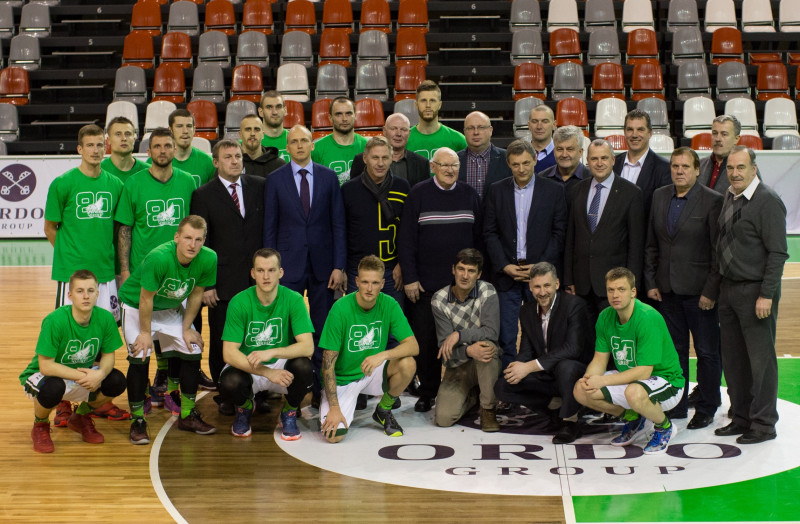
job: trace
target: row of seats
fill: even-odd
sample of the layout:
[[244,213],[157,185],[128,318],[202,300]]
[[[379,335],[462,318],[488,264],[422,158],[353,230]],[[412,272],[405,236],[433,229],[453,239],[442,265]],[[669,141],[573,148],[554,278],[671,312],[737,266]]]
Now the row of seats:
[[12,37],[17,31],[21,34],[25,34],[38,37],[45,37],[50,35],[51,27],[50,13],[49,9],[50,5],[41,2],[25,4],[22,8],[19,23],[15,24],[13,13],[13,4],[10,2],[0,3],[0,39],[7,39]]

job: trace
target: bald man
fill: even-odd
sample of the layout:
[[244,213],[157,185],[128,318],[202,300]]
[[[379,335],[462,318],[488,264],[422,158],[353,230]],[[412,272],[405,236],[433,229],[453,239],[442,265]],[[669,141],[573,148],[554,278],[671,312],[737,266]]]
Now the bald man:
[[490,186],[495,182],[511,176],[511,172],[506,161],[506,150],[493,145],[491,141],[493,128],[487,115],[478,111],[468,114],[464,122],[464,132],[467,142],[467,147],[457,153],[460,160],[459,181],[466,183],[475,189],[482,199],[484,199]]
[[529,129],[531,133],[531,142],[536,153],[536,160],[535,175],[550,167],[556,165],[554,150],[554,145],[552,137],[556,127],[554,113],[548,106],[542,104],[531,109],[529,117]]

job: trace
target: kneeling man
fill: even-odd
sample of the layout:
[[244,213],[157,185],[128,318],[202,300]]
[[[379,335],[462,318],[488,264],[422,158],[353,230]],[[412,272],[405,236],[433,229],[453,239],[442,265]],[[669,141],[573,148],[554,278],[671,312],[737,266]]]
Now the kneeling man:
[[[645,454],[664,454],[678,429],[663,412],[676,406],[682,397],[685,381],[674,346],[663,318],[655,309],[636,299],[635,277],[628,268],[617,267],[606,273],[607,294],[610,305],[601,312],[597,321],[595,355],[588,367],[585,376],[576,382],[574,392],[576,400],[587,407],[619,417],[625,422],[621,434],[610,442],[615,446],[628,446],[645,428],[645,418],[653,422],[655,431],[644,449]],[[606,371],[610,353],[618,371]]]

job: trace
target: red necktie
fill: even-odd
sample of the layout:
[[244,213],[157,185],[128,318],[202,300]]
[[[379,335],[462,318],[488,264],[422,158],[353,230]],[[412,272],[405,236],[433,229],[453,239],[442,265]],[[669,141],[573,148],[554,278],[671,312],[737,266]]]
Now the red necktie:
[[236,188],[238,184],[234,183],[229,186],[231,191],[231,195],[234,203],[241,215],[241,207],[238,195],[236,189]]
[[721,164],[721,162],[717,163],[718,162],[714,162],[714,166],[712,172],[712,176],[710,181],[708,187],[713,189],[716,181],[719,175]]

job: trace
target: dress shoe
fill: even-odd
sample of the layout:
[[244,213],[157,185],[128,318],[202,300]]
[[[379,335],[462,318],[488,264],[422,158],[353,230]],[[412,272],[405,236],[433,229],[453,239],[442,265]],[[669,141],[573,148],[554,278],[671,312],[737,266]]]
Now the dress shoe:
[[564,421],[556,434],[552,440],[552,444],[566,444],[571,443],[582,436],[582,431],[578,422]]
[[696,412],[689,423],[687,425],[687,429],[693,430],[694,429],[700,429],[708,426],[712,422],[714,417],[710,415],[698,412]]
[[419,397],[420,395],[418,390],[419,384],[419,380],[415,377],[414,377],[405,390],[409,395]]
[[500,430],[500,426],[497,420],[495,410],[489,410],[482,407],[480,415],[481,428],[483,432],[496,432]]
[[690,407],[695,407],[696,404],[700,397],[699,389],[696,385],[687,396],[688,402]]
[[728,436],[741,435],[748,432],[748,428],[739,425],[733,422],[724,427],[718,428],[714,431],[715,435],[720,436]]
[[417,412],[427,412],[431,410],[434,403],[434,399],[429,397],[421,396],[414,406],[414,410]]
[[748,430],[736,439],[736,442],[740,444],[755,444],[774,439],[778,436],[775,431]]
[[683,410],[679,410],[676,408],[671,409],[664,413],[672,420],[675,419],[684,419],[688,418],[688,412]]

